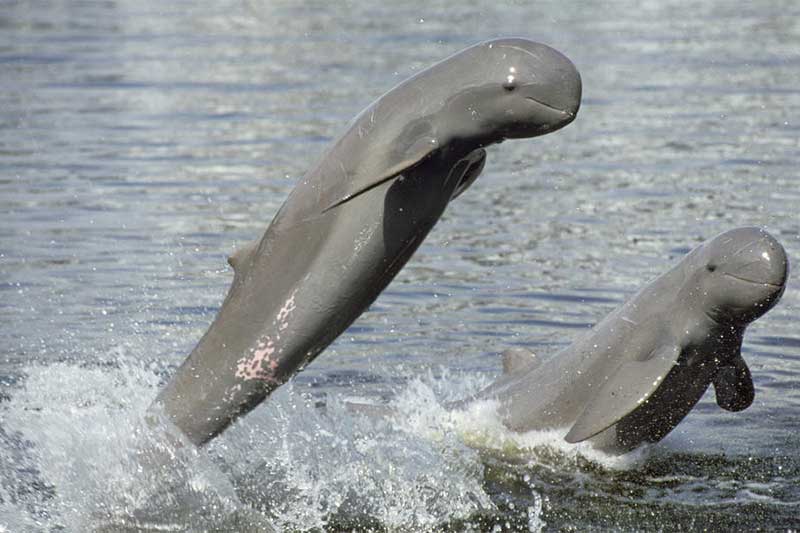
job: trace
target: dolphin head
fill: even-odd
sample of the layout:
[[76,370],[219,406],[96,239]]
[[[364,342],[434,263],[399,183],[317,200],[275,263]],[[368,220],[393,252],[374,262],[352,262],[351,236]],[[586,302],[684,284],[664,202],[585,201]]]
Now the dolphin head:
[[498,142],[504,139],[535,137],[560,129],[574,120],[580,106],[582,88],[580,75],[571,61],[558,51],[546,45],[521,38],[506,38],[488,41],[475,46],[474,53],[465,56],[475,77],[470,85],[451,99],[452,108],[457,106],[458,112],[451,115],[454,120],[457,116],[462,127],[452,129],[462,131],[464,136],[481,137],[473,132],[481,132],[489,138],[489,142]]
[[697,278],[697,285],[704,310],[717,321],[746,324],[760,317],[775,305],[784,291],[789,269],[788,259],[784,249],[778,241],[762,228],[744,227],[724,232],[701,246],[693,263]]

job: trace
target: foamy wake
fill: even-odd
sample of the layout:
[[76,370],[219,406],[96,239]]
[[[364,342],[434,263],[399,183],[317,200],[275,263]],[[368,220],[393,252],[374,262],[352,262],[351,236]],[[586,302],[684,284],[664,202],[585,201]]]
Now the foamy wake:
[[588,461],[606,469],[629,469],[642,463],[650,452],[646,446],[625,455],[611,455],[595,449],[588,442],[569,444],[563,439],[569,429],[539,430],[522,433],[511,431],[503,425],[497,414],[498,402],[491,400],[477,401],[468,405],[464,410],[450,410],[445,407],[448,403],[462,399],[489,385],[485,377],[459,376],[443,371],[444,376],[436,377],[430,375],[413,381],[393,401],[393,406],[401,416],[396,417],[412,432],[433,440],[443,432],[458,434],[460,440],[473,448],[494,452],[516,462],[545,461],[557,461],[561,467]]
[[[417,531],[434,530],[436,525],[495,510],[495,505],[484,489],[484,467],[477,449],[493,450],[521,461],[532,460],[535,451],[546,448],[568,462],[581,456],[613,469],[636,463],[636,457],[612,458],[586,447],[563,444],[561,432],[534,432],[520,435],[507,431],[497,420],[492,403],[480,403],[463,412],[449,412],[442,404],[468,395],[485,383],[471,376],[430,376],[410,382],[391,403],[396,415],[375,417],[351,412],[343,400],[329,397],[323,409],[306,392],[290,384],[201,452],[181,439],[180,433],[161,426],[157,432],[144,419],[145,411],[160,387],[159,369],[122,358],[110,365],[89,367],[67,362],[28,366],[23,383],[7,392],[10,398],[0,405],[0,531],[99,531],[265,530],[271,522],[279,529],[302,530],[322,527],[330,523],[379,526],[390,530]],[[530,531],[542,530],[542,501],[531,486],[533,505],[527,510]]]

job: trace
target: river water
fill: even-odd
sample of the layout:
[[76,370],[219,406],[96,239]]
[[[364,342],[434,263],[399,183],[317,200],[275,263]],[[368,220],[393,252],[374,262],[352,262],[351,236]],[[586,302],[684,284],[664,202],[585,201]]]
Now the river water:
[[[800,302],[795,278],[778,306],[748,329],[743,350],[756,382],[756,402],[741,414],[721,411],[710,394],[663,442],[619,459],[562,443],[560,432],[507,433],[488,412],[454,418],[441,404],[476,391],[500,371],[499,351],[525,345],[545,357],[569,342],[700,241],[738,225],[763,225],[784,244],[792,261],[800,256],[800,183],[800,6],[790,1],[605,2],[590,6],[560,2],[408,1],[395,8],[366,2],[234,0],[211,1],[0,1],[0,531],[260,531],[269,523],[288,531],[556,531],[790,530],[800,528],[800,337],[794,321]],[[482,177],[453,204],[414,257],[368,312],[305,371],[204,451],[178,450],[173,467],[154,475],[144,470],[133,453],[145,438],[138,429],[145,407],[209,325],[233,277],[224,259],[237,247],[259,236],[293,185],[350,118],[384,91],[421,68],[479,40],[514,34],[548,43],[570,56],[583,75],[584,101],[576,122],[554,135],[493,146]],[[349,413],[341,403],[350,398],[394,404],[403,415],[387,421]]]

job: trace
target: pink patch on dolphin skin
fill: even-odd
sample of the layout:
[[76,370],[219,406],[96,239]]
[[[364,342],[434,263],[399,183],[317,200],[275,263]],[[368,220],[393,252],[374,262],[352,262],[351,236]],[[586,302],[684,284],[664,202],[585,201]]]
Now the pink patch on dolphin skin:
[[244,357],[238,360],[235,375],[239,378],[247,381],[252,380],[264,381],[270,383],[278,382],[274,375],[279,363],[273,359],[276,349],[274,344],[270,337],[267,337],[259,342],[250,357]]
[[[252,350],[251,355],[242,358],[237,361],[235,376],[246,381],[256,380],[274,384],[280,383],[276,376],[279,365],[279,355],[282,350],[277,349],[275,342],[280,340],[280,335],[276,334],[274,342],[271,336],[266,336],[260,339]],[[298,289],[294,289],[278,312],[273,322],[273,326],[278,326],[278,330],[282,332],[289,327],[289,317],[296,308],[295,296]]]

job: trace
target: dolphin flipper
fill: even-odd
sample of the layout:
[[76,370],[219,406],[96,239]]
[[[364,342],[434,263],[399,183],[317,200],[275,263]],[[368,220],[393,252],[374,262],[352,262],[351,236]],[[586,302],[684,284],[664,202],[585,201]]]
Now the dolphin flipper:
[[564,439],[570,443],[576,443],[587,439],[608,428],[640,406],[653,394],[677,361],[681,351],[679,345],[671,344],[655,349],[649,359],[628,361],[619,366],[613,374],[606,377],[606,381],[600,385],[599,389],[587,403],[586,407]]
[[512,348],[502,352],[503,374],[509,374],[516,373],[522,370],[530,370],[541,365],[541,360],[531,351],[524,348]]
[[731,362],[720,367],[712,381],[715,389],[717,403],[723,409],[734,412],[744,410],[752,404],[755,394],[754,387],[750,371],[741,355],[737,355]]
[[[427,116],[408,123],[395,138],[378,143],[373,150],[367,152],[359,151],[350,155],[354,158],[346,163],[336,160],[339,168],[322,168],[321,172],[346,174],[345,179],[332,180],[332,184],[323,193],[323,213],[340,205],[400,175],[423,162],[439,149],[440,143],[434,125]],[[381,109],[372,114],[372,120],[380,120],[373,115],[380,115]],[[355,124],[357,128],[364,119],[359,117]]]
[[486,160],[486,151],[481,148],[471,152],[455,166],[452,173],[457,175],[451,175],[448,179],[458,179],[459,183],[456,188],[452,196],[451,201],[461,195],[477,178],[483,170]]

